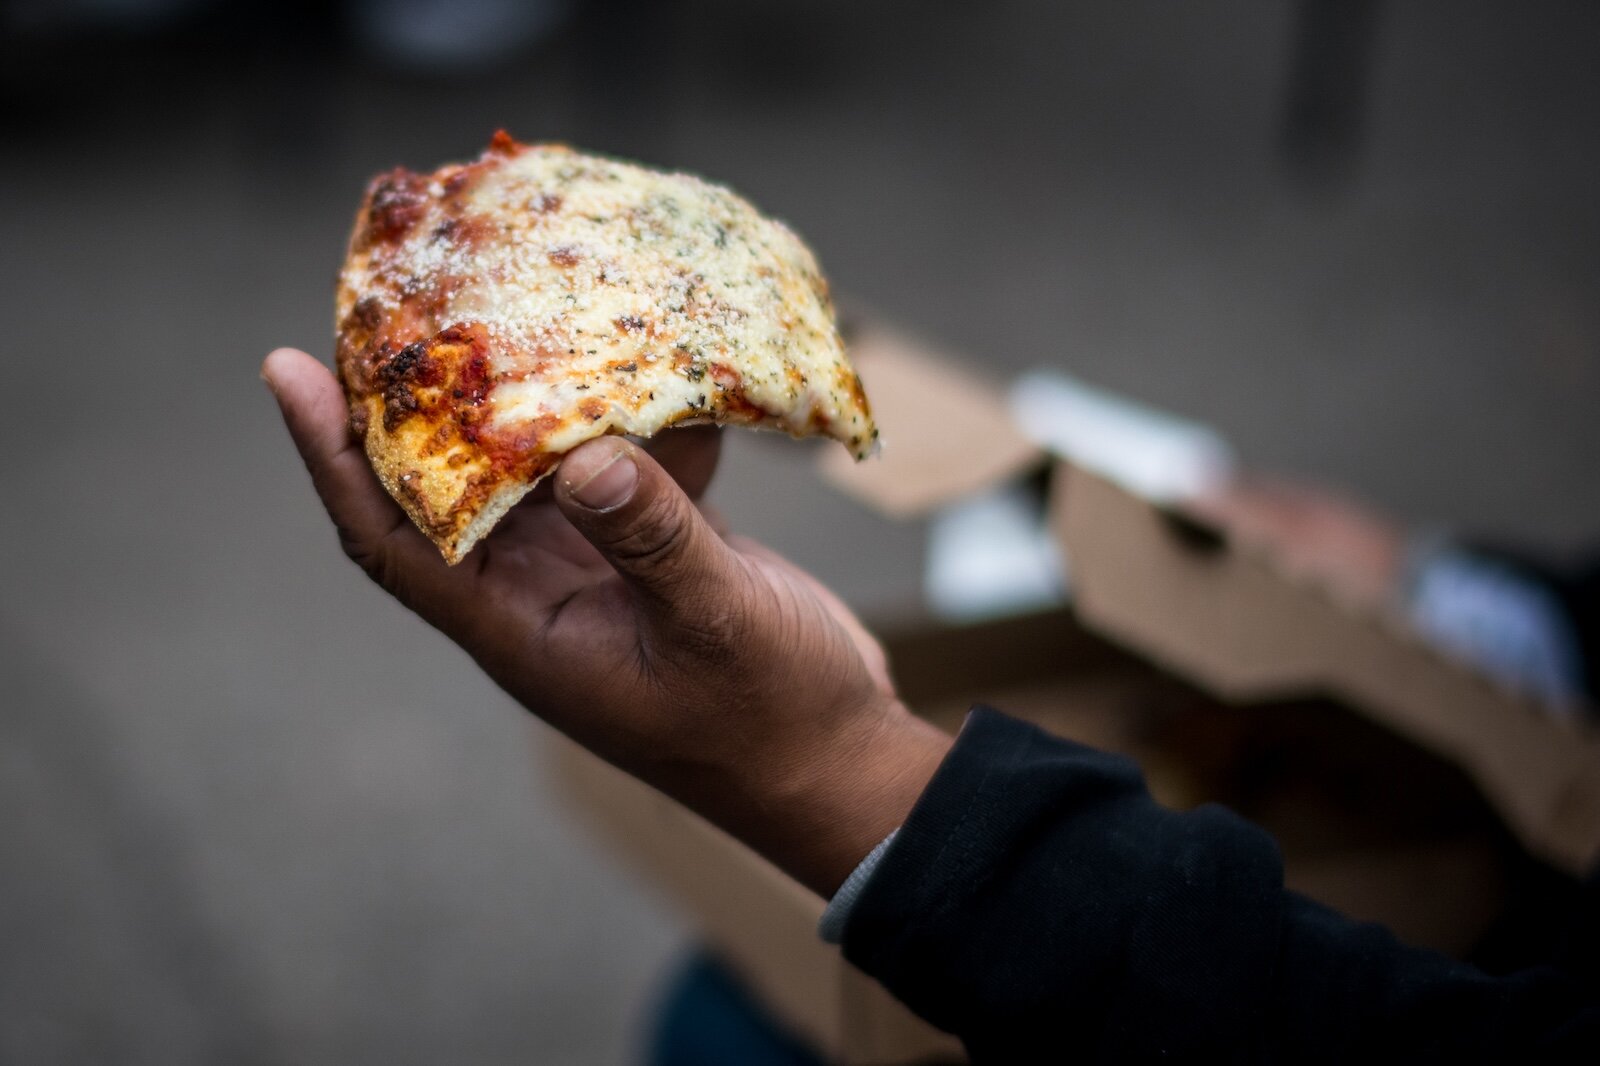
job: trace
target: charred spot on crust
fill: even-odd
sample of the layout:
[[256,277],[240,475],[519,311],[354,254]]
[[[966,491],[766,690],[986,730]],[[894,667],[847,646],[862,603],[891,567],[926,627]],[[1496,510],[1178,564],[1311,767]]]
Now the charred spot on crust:
[[382,302],[375,296],[368,296],[355,303],[346,319],[344,329],[358,327],[367,334],[375,333],[382,320]]
[[347,393],[351,398],[368,396],[382,391],[378,381],[378,368],[394,354],[395,349],[387,341],[376,341],[370,338],[361,348],[347,348],[345,341],[341,340],[336,362]]
[[416,471],[409,471],[397,477],[396,482],[400,490],[412,503],[418,511],[424,510],[427,502],[425,497],[420,491],[420,478]]
[[605,401],[595,397],[589,397],[581,401],[578,406],[579,412],[590,422],[597,421],[606,414],[608,406]]
[[384,399],[384,428],[392,432],[405,420],[418,415],[442,422],[453,421],[471,430],[482,417],[481,410],[491,385],[487,340],[480,326],[457,326],[445,329],[432,338],[411,343],[375,365],[375,379]]
[[369,296],[357,302],[338,325],[337,336],[336,363],[348,394],[352,396],[364,395],[371,391],[372,361],[375,336],[383,324],[383,309],[379,300]]
[[409,470],[393,479],[392,488],[398,492],[397,497],[415,522],[433,537],[448,537],[459,525],[459,518],[448,511],[442,515],[436,512],[423,486],[424,479],[419,471]]
[[615,319],[614,323],[619,330],[625,333],[632,333],[642,331],[646,328],[646,323],[643,318],[635,315],[625,315]]
[[428,177],[402,168],[397,168],[374,180],[369,193],[368,232],[373,240],[391,241],[401,237],[414,226],[426,209],[428,201]]
[[387,389],[399,385],[432,386],[438,383],[438,365],[430,354],[431,341],[417,341],[404,347],[379,369],[380,378]]

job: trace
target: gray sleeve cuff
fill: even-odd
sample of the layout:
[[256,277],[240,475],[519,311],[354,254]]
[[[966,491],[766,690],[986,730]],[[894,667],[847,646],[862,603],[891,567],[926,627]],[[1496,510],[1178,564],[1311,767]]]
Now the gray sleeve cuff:
[[832,898],[819,921],[818,932],[821,939],[830,944],[842,943],[843,934],[851,911],[865,889],[871,877],[899,830],[895,829],[871,851],[851,873]]

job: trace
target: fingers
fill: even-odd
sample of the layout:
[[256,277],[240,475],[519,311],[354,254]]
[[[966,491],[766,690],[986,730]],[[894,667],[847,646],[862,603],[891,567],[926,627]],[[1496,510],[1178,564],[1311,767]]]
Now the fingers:
[[293,349],[279,349],[266,356],[261,374],[277,400],[286,425],[347,553],[380,581],[393,566],[425,558],[432,549],[383,490],[349,427],[345,396],[330,371],[310,355]]
[[609,437],[586,443],[569,454],[556,472],[555,499],[568,520],[587,538],[652,612],[678,616],[705,606],[709,598],[735,588],[744,573],[735,554],[712,529],[688,495],[661,465],[636,445],[621,438]]

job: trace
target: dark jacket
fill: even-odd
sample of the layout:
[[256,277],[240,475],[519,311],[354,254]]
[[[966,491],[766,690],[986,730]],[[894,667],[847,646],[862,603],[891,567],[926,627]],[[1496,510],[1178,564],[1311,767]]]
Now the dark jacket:
[[1284,888],[1279,851],[1268,834],[1216,805],[1178,814],[1154,803],[1132,761],[1057,738],[979,707],[851,910],[843,939],[845,954],[930,1022],[963,1038],[975,1063],[1128,1062],[1600,1061],[1600,901],[1592,884],[1560,955],[1537,967],[1498,978],[1436,953],[1404,946],[1382,927],[1355,923]]

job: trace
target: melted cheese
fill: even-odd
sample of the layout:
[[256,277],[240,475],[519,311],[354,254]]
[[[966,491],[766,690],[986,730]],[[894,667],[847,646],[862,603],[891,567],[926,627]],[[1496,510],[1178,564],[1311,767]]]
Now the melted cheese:
[[[497,471],[486,466],[484,440],[515,440],[533,458],[558,455],[605,432],[647,436],[678,422],[715,420],[833,436],[861,458],[873,449],[877,436],[858,381],[843,352],[825,284],[809,251],[794,234],[727,190],[686,174],[666,173],[552,146],[522,146],[500,136],[481,161],[423,178],[398,172],[373,184],[340,283],[341,366],[354,403],[368,411],[368,450],[385,483],[450,558],[465,552],[460,535],[489,504],[484,482],[509,478],[525,491],[555,464],[548,460]],[[457,388],[443,396],[437,378],[395,381],[396,353],[453,327],[486,338],[487,386],[482,396]],[[464,406],[456,423],[477,425],[468,433],[439,415],[454,396]]]

